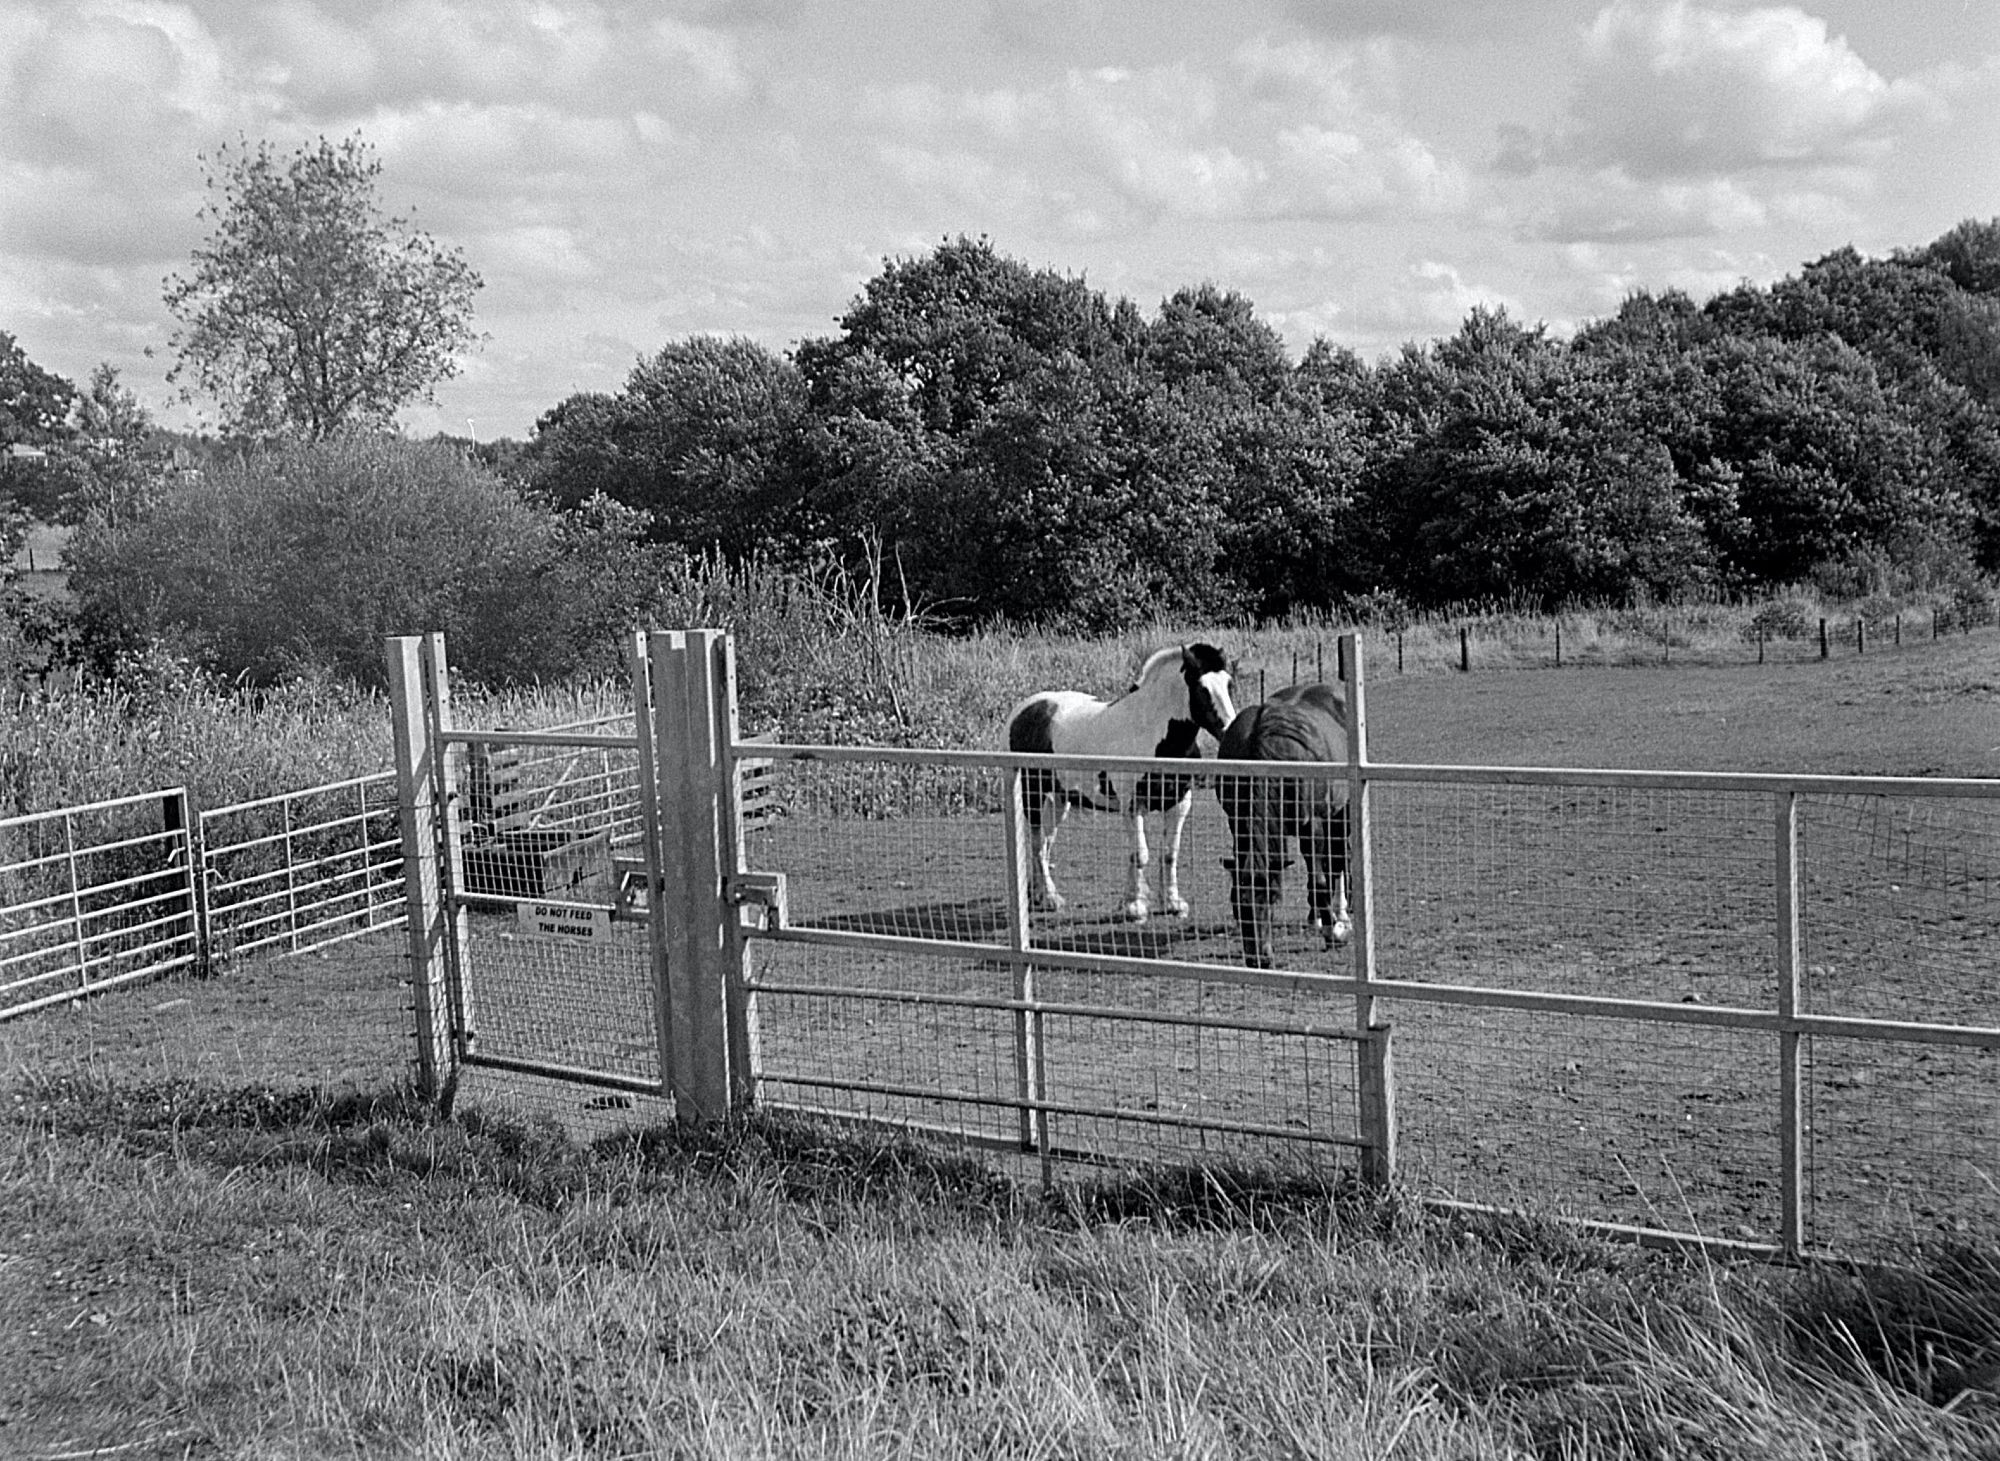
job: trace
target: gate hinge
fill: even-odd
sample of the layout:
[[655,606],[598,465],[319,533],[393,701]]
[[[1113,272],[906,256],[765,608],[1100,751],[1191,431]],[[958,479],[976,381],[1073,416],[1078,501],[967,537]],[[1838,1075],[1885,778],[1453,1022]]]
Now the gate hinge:
[[785,873],[742,871],[729,876],[726,880],[729,899],[740,909],[754,907],[760,910],[755,926],[761,931],[768,932],[785,927],[787,920],[787,886]]

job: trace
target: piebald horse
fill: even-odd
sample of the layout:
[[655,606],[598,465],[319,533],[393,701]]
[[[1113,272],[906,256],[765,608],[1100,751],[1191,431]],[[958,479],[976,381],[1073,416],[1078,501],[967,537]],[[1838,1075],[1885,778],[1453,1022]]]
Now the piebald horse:
[[[1202,730],[1219,739],[1235,715],[1226,657],[1212,644],[1197,643],[1159,650],[1147,659],[1129,693],[1110,703],[1075,689],[1043,691],[1024,699],[1009,715],[1008,749],[1047,754],[1200,758],[1197,734]],[[1177,862],[1183,829],[1192,805],[1193,777],[1159,772],[1098,774],[1093,785],[1087,776],[1034,769],[1023,778],[1025,809],[1031,834],[1030,895],[1033,908],[1060,911],[1065,901],[1056,888],[1050,864],[1050,848],[1071,806],[1118,813],[1126,819],[1130,838],[1129,882],[1122,914],[1142,922],[1151,910],[1145,818],[1148,812],[1164,812],[1160,906],[1168,913],[1184,918],[1189,908],[1177,885]]]
[[[1232,912],[1239,929],[1246,966],[1270,968],[1271,911],[1281,895],[1287,838],[1296,840],[1306,870],[1308,910],[1312,924],[1322,930],[1327,948],[1352,936],[1346,892],[1347,778],[1341,771],[1302,776],[1255,776],[1217,771],[1216,790],[1230,827],[1233,855],[1223,862],[1230,875]],[[1338,688],[1316,683],[1287,687],[1236,716],[1221,739],[1220,758],[1225,761],[1342,762],[1347,755],[1345,703]]]

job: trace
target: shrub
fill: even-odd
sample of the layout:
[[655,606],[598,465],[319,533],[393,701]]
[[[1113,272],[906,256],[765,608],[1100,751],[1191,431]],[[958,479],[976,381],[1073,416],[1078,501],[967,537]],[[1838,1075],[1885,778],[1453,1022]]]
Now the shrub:
[[565,675],[577,668],[580,643],[615,643],[615,629],[642,617],[654,567],[633,541],[644,525],[589,507],[570,519],[530,500],[449,444],[353,435],[252,453],[173,484],[145,516],[117,526],[93,522],[73,542],[68,555],[88,657],[101,671],[153,643],[227,680],[258,686],[325,677],[378,686],[383,681],[383,640],[390,635],[442,630],[452,643],[455,667],[472,678],[502,683]]
[[1819,614],[1816,606],[1800,598],[1784,597],[1760,605],[1751,616],[1743,631],[1745,640],[1754,641],[1760,638],[1794,640],[1804,638],[1816,632]]

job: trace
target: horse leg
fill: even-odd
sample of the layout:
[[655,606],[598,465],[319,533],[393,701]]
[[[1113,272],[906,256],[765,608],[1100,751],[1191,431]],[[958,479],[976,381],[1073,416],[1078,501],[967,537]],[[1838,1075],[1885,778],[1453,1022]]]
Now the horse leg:
[[1328,904],[1329,918],[1329,938],[1332,943],[1346,943],[1352,935],[1352,921],[1348,895],[1347,858],[1347,838],[1349,821],[1345,804],[1330,809],[1326,819],[1327,875],[1331,886]]
[[1068,800],[1058,792],[1051,794],[1037,794],[1031,797],[1028,813],[1031,847],[1029,863],[1030,905],[1035,911],[1060,912],[1066,903],[1055,887],[1050,856],[1053,843],[1068,812]]
[[1177,876],[1178,856],[1185,824],[1191,812],[1193,801],[1192,789],[1166,811],[1162,830],[1161,871],[1161,903],[1166,912],[1177,918],[1187,918],[1191,907],[1178,889]]
[[1122,911],[1125,917],[1136,922],[1145,922],[1149,913],[1149,887],[1147,873],[1150,856],[1146,835],[1144,811],[1139,810],[1135,797],[1127,817],[1130,840],[1129,876],[1127,898]]

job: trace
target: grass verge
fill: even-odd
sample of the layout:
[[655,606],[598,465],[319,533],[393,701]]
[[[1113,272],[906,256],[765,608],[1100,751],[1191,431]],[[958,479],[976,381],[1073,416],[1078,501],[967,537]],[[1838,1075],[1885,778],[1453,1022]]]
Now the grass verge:
[[2000,1336],[1992,1251],[1909,1255],[1903,1267],[1783,1271],[1652,1253],[1532,1222],[1443,1217],[1357,1192],[1344,1181],[1218,1171],[1105,1174],[1045,1192],[1016,1185],[975,1159],[783,1121],[761,1121],[705,1138],[654,1129],[579,1147],[549,1129],[480,1118],[432,1124],[395,1091],[331,1101],[301,1094],[76,1076],[23,1080],[0,1098],[0,1452],[31,1458],[125,1446],[124,1456],[1125,1456],[1972,1457],[2000,1455],[2000,1410],[1988,1365]]

